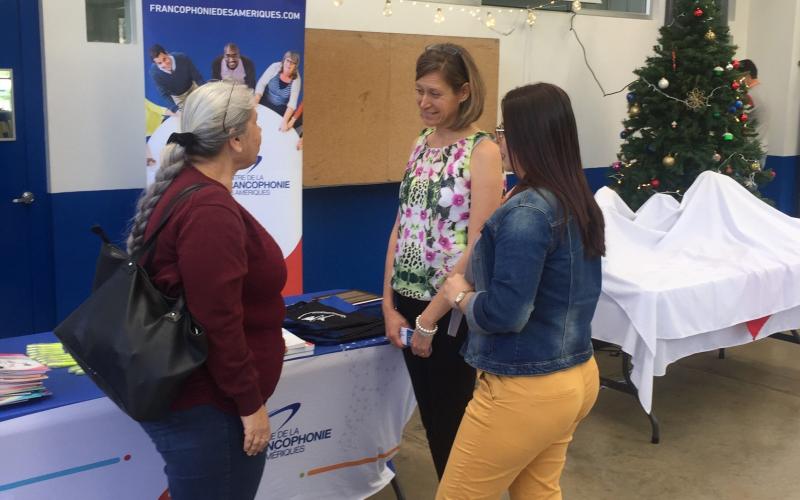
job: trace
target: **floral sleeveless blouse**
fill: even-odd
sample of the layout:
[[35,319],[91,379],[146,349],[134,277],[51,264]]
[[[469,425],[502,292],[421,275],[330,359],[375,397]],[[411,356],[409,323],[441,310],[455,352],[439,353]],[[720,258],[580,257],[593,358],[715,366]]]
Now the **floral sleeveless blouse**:
[[392,288],[404,297],[430,301],[455,265],[467,245],[467,233],[470,210],[470,161],[473,150],[480,141],[490,136],[485,132],[478,132],[441,149],[427,146],[427,138],[435,129],[424,129],[418,139],[405,170],[399,193],[400,211],[392,281]]

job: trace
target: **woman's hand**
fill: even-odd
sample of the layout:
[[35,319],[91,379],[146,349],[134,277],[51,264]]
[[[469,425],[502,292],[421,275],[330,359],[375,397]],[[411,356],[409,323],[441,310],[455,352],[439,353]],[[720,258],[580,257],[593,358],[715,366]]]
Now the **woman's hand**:
[[282,121],[280,128],[279,126],[279,131],[284,132],[286,132],[291,128],[288,122],[289,121],[283,120],[285,121]]
[[244,428],[244,443],[243,448],[245,453],[249,456],[253,456],[259,453],[263,452],[269,442],[271,434],[271,430],[267,411],[265,406],[261,406],[257,411],[250,415],[240,417]]
[[463,274],[459,273],[452,273],[446,280],[438,293],[442,293],[447,301],[453,308],[457,307],[454,301],[460,292],[465,291],[473,291],[473,287],[465,278]]
[[401,349],[405,347],[401,339],[400,328],[403,327],[409,328],[410,327],[403,315],[393,308],[384,308],[383,313],[385,325],[385,330],[386,336],[394,346]]
[[415,331],[412,337],[411,349],[414,355],[424,358],[428,358],[432,353],[432,346],[433,336],[426,336],[420,335],[418,331]]

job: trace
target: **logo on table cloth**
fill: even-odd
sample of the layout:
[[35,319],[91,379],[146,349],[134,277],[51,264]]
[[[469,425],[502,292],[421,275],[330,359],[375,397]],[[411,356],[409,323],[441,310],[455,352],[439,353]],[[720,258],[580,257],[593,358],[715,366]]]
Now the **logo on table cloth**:
[[299,320],[310,322],[324,322],[328,319],[332,317],[346,318],[346,315],[328,311],[311,311],[303,314],[298,317],[298,321]]
[[329,439],[332,437],[332,428],[308,431],[310,430],[296,426],[286,426],[296,416],[301,407],[301,403],[297,402],[274,411],[269,414],[270,419],[285,413],[287,414],[283,422],[272,434],[266,451],[267,455],[267,459],[275,459],[291,455],[299,454],[305,452],[309,446],[313,443]]

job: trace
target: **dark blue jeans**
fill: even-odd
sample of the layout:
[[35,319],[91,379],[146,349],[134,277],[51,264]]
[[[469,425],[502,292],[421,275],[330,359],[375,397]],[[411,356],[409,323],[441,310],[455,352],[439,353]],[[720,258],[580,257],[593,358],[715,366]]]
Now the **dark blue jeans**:
[[139,422],[152,440],[166,464],[164,469],[167,477],[171,498],[175,500],[252,500],[256,495],[266,461],[266,454],[262,453],[252,457],[246,455],[243,450],[243,426],[239,417],[225,413],[211,406],[205,405],[181,411],[173,412],[160,421]]

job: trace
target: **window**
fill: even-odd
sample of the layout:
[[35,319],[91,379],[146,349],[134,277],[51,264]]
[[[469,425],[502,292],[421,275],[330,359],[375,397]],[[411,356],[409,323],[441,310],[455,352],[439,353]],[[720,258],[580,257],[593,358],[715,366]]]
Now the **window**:
[[87,28],[87,41],[94,42],[121,43],[125,44],[131,42],[131,0],[85,0]]
[[13,82],[12,69],[0,69],[0,141],[10,141],[15,140],[14,105]]
[[[733,8],[734,7],[733,2],[726,0],[715,0],[715,2],[720,9],[722,14],[722,18],[725,19],[725,25],[730,20],[732,20]],[[673,19],[673,12],[674,0],[666,0],[666,9],[665,24],[670,24]]]
[[[628,16],[636,17],[649,15],[651,0],[581,0],[582,9],[587,12],[591,12],[599,14]],[[540,5],[548,0],[536,0],[532,2],[531,0],[482,0],[482,5],[488,6],[526,8],[532,5]],[[567,12],[571,11],[572,0],[558,0],[553,4],[542,7],[542,10],[549,10]]]

